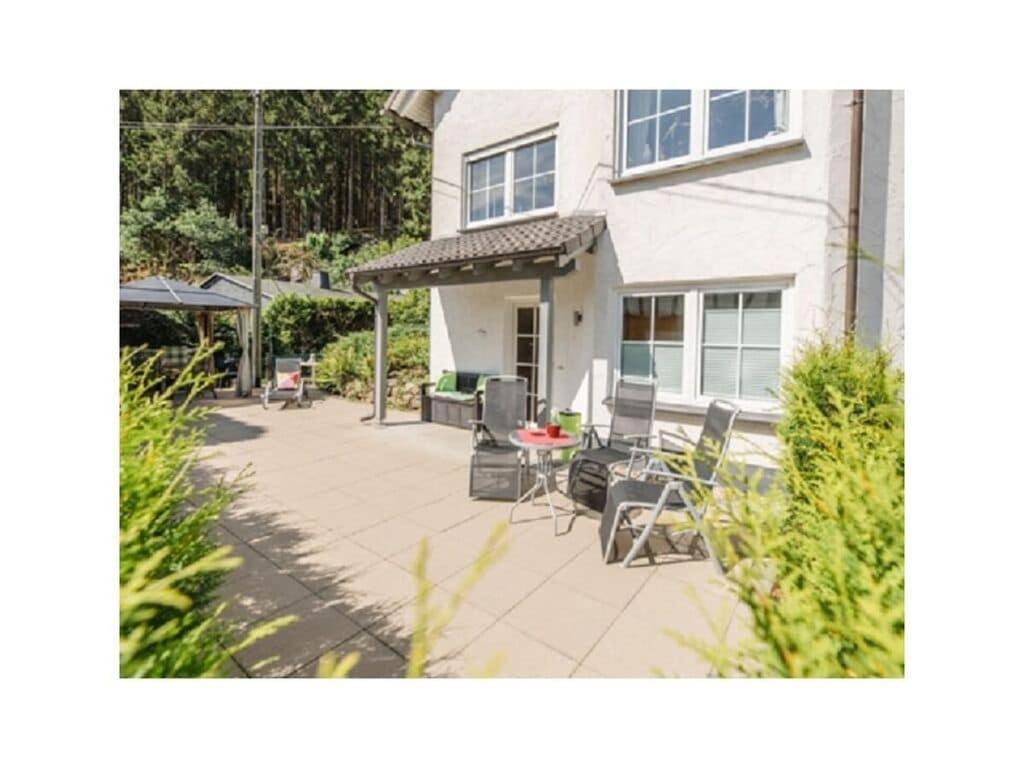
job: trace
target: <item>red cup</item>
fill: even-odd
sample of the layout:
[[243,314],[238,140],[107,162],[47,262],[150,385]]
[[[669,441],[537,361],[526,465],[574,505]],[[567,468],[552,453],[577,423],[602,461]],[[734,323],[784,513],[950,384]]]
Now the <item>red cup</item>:
[[546,426],[546,433],[548,437],[552,438],[556,438],[560,436],[561,432],[561,428],[559,424],[555,423],[551,423]]

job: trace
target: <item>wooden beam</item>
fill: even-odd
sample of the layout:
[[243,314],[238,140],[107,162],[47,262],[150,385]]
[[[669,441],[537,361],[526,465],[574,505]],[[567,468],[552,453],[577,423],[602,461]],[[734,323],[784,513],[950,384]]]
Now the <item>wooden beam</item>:
[[[534,280],[546,277],[560,277],[569,274],[575,270],[575,259],[562,266],[558,266],[553,260],[537,264],[525,264],[516,269],[514,264],[508,267],[495,267],[479,271],[471,269],[455,270],[448,268],[442,269],[435,273],[428,273],[411,280],[406,273],[391,273],[392,277],[387,286],[389,290],[408,289],[426,287],[464,285],[521,280]],[[381,277],[377,276],[374,280],[379,281]]]

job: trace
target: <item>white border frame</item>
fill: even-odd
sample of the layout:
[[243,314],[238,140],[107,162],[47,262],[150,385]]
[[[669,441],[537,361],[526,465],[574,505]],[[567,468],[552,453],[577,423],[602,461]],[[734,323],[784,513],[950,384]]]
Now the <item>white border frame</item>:
[[[781,291],[780,346],[780,372],[791,364],[795,347],[794,301],[795,281],[794,277],[773,277],[711,281],[621,285],[610,289],[615,315],[612,325],[611,350],[608,359],[611,363],[606,389],[610,391],[621,374],[622,299],[626,296],[649,296],[685,294],[684,307],[684,346],[683,395],[658,394],[657,406],[687,406],[706,408],[717,397],[701,395],[700,390],[702,337],[703,333],[703,294],[708,293],[723,293]],[[779,414],[779,401],[774,399],[745,399],[737,397],[729,399],[747,413]]]
[[[461,230],[467,231],[549,216],[557,212],[559,187],[559,143],[556,125],[525,134],[498,144],[488,146],[464,154],[462,160],[462,176],[463,182],[461,212]],[[517,213],[513,213],[514,197],[514,151],[519,148],[544,141],[550,139],[554,139],[554,171],[553,206]],[[471,222],[469,217],[471,193],[470,186],[470,166],[473,162],[504,154],[505,163],[504,192],[504,215]]]
[[630,168],[626,168],[626,90],[616,91],[615,133],[618,143],[616,154],[614,181],[621,181],[714,163],[792,145],[803,143],[803,90],[788,90],[788,101],[787,130],[781,133],[712,150],[707,149],[708,128],[707,123],[709,89],[691,89],[691,130],[689,155]]

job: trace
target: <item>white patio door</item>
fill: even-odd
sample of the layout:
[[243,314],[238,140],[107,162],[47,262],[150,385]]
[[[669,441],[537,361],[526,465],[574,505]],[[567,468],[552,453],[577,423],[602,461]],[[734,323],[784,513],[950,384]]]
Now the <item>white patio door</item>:
[[521,305],[516,307],[514,350],[516,375],[527,379],[527,412],[529,420],[535,421],[537,414],[538,359],[539,341],[539,307],[535,305]]

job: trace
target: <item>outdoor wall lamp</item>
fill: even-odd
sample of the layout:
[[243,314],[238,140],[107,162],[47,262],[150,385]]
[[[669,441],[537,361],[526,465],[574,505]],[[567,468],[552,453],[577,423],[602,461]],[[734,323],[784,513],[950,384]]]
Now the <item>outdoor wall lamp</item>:
[[582,311],[578,310],[573,310],[573,321],[574,325],[578,326],[582,323],[583,317]]

